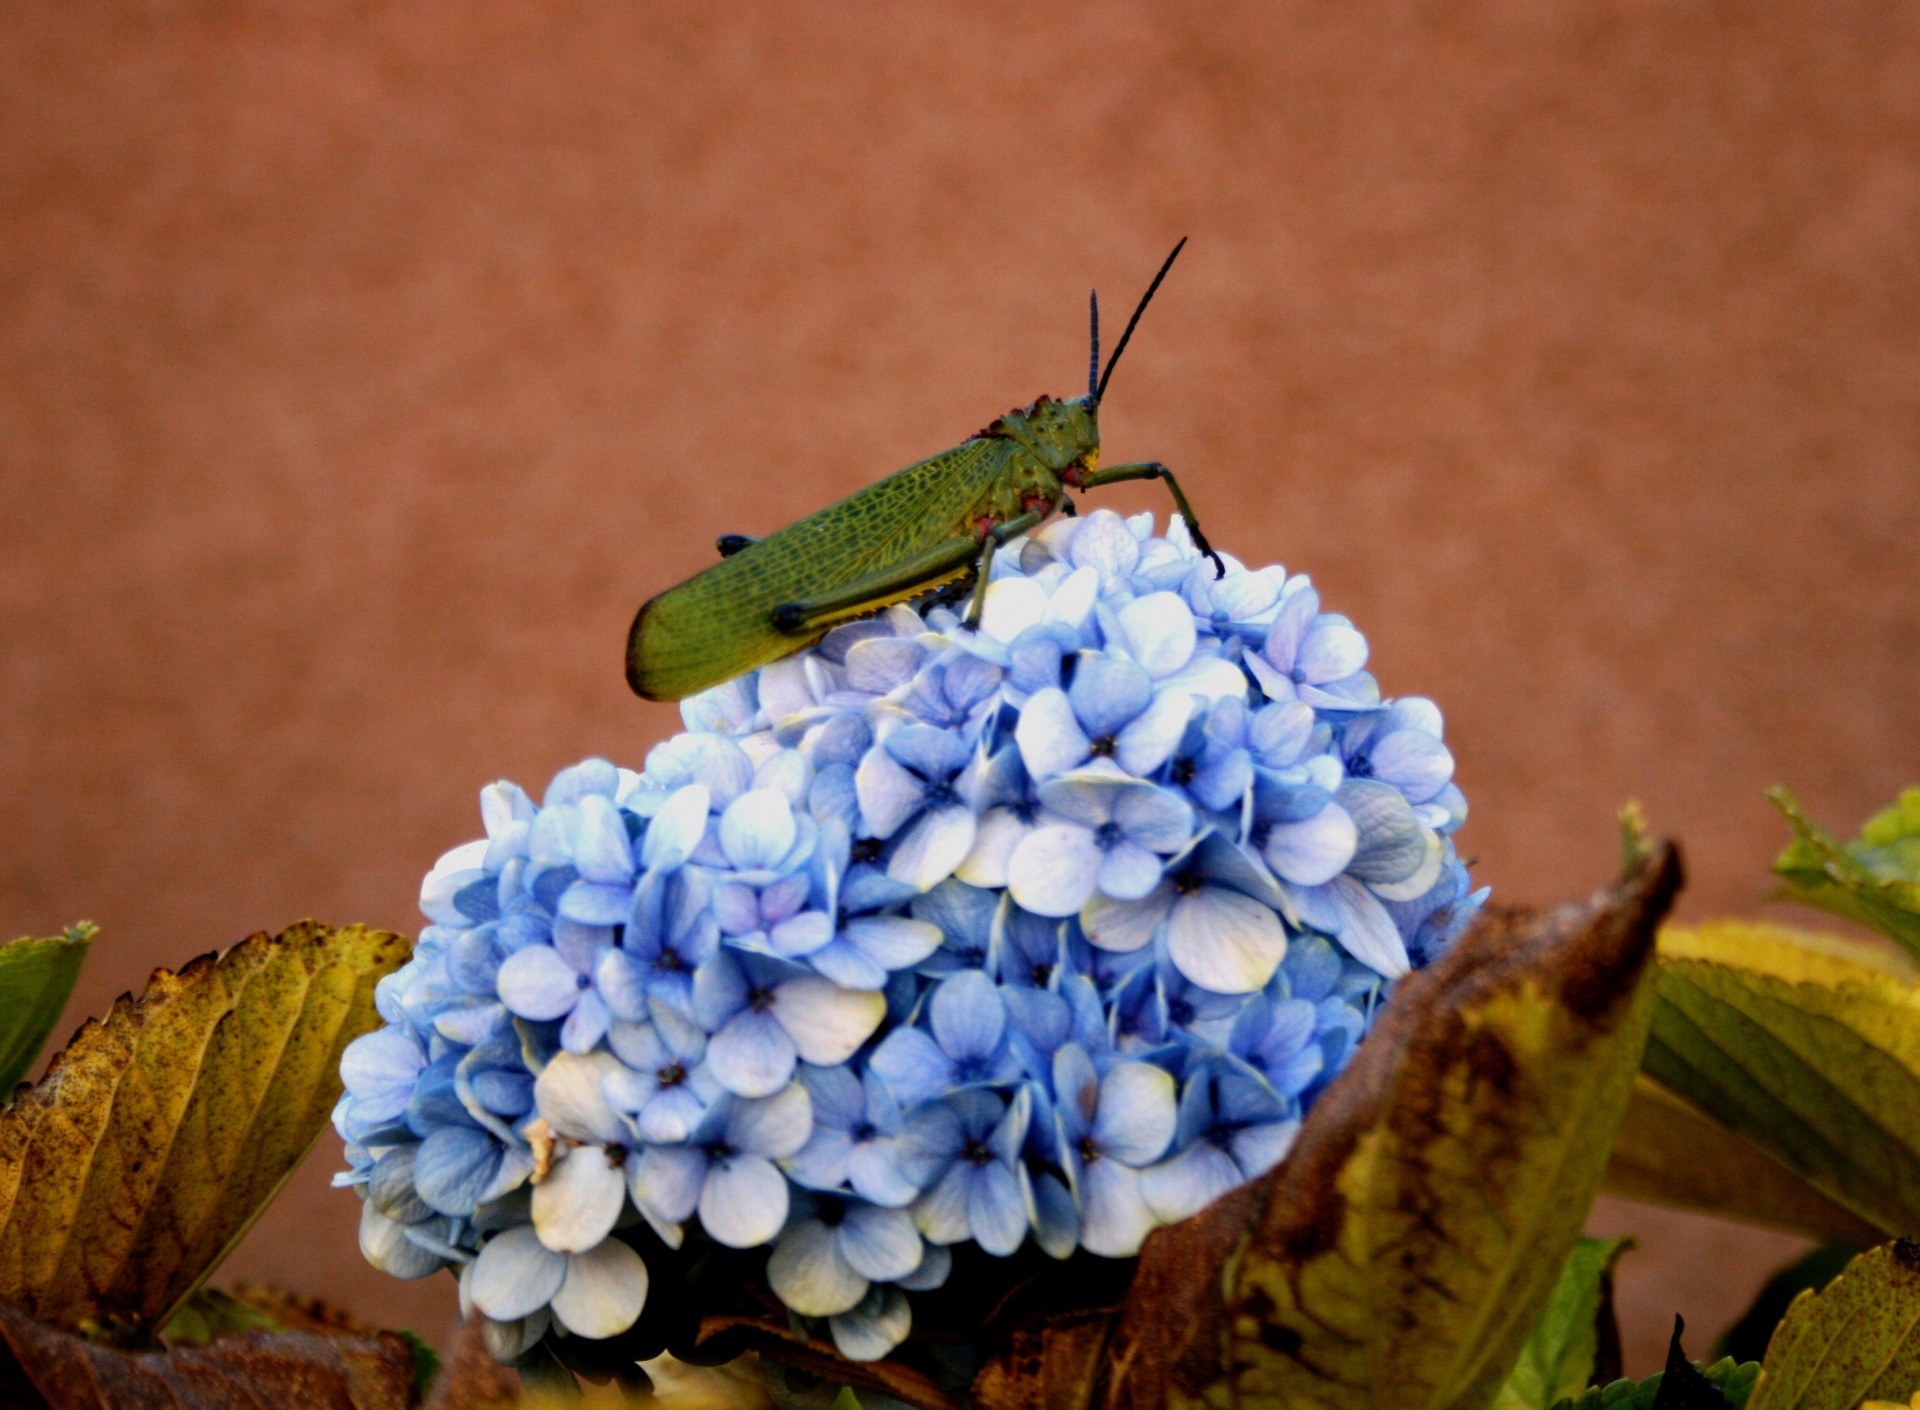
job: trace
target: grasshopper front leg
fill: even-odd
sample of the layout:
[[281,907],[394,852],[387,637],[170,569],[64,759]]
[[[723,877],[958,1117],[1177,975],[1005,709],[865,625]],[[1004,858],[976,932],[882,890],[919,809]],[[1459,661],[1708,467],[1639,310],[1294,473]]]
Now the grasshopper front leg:
[[1183,491],[1171,471],[1158,461],[1116,465],[1090,474],[1069,472],[1066,482],[1073,488],[1087,490],[1107,485],[1131,481],[1164,481],[1168,488],[1197,548],[1214,563],[1217,577],[1225,577],[1224,561],[1209,543]]
[[999,543],[1039,524],[1042,515],[1031,511],[988,531],[983,537],[957,536],[931,545],[896,564],[827,593],[777,606],[772,613],[772,625],[785,635],[803,636],[842,619],[858,616],[923,587],[928,587],[975,562],[980,577],[968,615],[970,624],[977,621],[977,606],[992,554]]

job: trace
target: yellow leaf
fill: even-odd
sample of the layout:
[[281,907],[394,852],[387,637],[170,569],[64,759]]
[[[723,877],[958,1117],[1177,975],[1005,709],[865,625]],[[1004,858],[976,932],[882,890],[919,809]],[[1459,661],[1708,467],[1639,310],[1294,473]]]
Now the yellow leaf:
[[337,1066],[344,1046],[374,1025],[373,985],[407,958],[407,941],[387,932],[303,922],[274,937],[256,934],[218,957],[202,955],[177,974],[157,970],[139,1001],[123,997],[105,1020],[87,1023],[38,1084],[0,1116],[0,1297],[55,1327],[144,1335],[158,1328],[251,1224],[317,1138],[341,1089]]
[[1723,922],[1662,932],[1659,996],[1644,1064],[1649,1075],[1880,1231],[1891,1234],[1920,1227],[1920,986],[1902,959],[1873,947],[1759,923]]
[[1644,1075],[1637,1079],[1605,1173],[1605,1189],[1628,1198],[1686,1208],[1811,1235],[1825,1241],[1844,1240],[1861,1247],[1876,1242],[1883,1235],[1870,1224],[1834,1202],[1754,1146]]
[[1651,1014],[1653,930],[1680,882],[1672,848],[1658,847],[1633,875],[1591,902],[1538,917],[1487,918],[1435,965],[1404,980],[1352,1064],[1316,1105],[1291,1156],[1267,1177],[1149,1238],[1103,1362],[1109,1407],[1204,1406],[1301,1410],[1481,1410],[1515,1362],[1579,1233],[1627,1099]]
[[1864,1252],[1819,1293],[1803,1292],[1789,1308],[1772,1339],[1746,1410],[1852,1410],[1864,1399],[1885,1401],[1914,1396],[1920,1381],[1920,1244],[1905,1240]]

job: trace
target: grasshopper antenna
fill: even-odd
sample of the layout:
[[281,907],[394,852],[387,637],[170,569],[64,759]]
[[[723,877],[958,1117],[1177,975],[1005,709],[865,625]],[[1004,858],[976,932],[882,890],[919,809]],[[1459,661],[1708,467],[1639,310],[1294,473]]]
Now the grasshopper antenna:
[[1171,252],[1150,284],[1128,322],[1103,372],[1093,390],[1093,398],[1096,403],[1103,397],[1106,386],[1143,313],[1187,241],[1187,237],[1183,237]]
[[1097,390],[1099,366],[1099,316],[1096,289],[1090,292],[1091,349],[1089,367],[1088,396],[1097,401]]

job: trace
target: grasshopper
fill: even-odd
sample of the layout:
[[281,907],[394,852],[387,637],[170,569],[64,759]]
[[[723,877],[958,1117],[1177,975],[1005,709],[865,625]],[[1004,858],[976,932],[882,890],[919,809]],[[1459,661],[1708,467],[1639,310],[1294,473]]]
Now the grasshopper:
[[1223,576],[1224,564],[1208,543],[1176,478],[1158,461],[1099,467],[1098,409],[1110,378],[1143,313],[1186,242],[1183,238],[1164,262],[1141,299],[1103,371],[1100,365],[1097,296],[1091,299],[1092,344],[1086,396],[1062,401],[1043,394],[1028,406],[1012,410],[955,447],[916,463],[762,539],[729,533],[717,541],[721,561],[644,603],[631,626],[626,653],[627,682],[638,695],[653,700],[679,700],[802,649],[841,623],[972,580],[966,625],[978,626],[995,549],[1059,512],[1075,512],[1069,494],[1125,481],[1164,481],[1196,544]]

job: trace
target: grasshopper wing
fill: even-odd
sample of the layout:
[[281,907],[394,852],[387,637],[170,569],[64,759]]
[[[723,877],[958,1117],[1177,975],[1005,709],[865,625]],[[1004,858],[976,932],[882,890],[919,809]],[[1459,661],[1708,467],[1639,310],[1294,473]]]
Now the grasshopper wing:
[[[1015,442],[999,436],[981,436],[915,464],[753,544],[646,602],[632,625],[626,655],[627,680],[637,694],[655,700],[681,699],[791,654],[825,633],[793,635],[776,630],[772,618],[776,606],[841,591],[935,544],[971,531],[975,512],[992,494],[1015,459],[1029,454]],[[913,597],[966,571],[962,569],[870,600],[864,610],[875,610]]]

